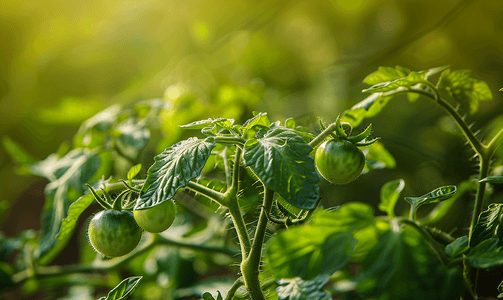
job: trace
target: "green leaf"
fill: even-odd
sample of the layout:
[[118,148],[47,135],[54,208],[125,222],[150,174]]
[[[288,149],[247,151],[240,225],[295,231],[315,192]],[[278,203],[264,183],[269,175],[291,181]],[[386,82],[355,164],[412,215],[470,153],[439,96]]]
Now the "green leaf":
[[392,230],[381,235],[378,242],[361,262],[361,274],[355,279],[358,283],[358,290],[364,299],[397,299],[418,300],[429,299],[434,300],[459,299],[459,292],[463,291],[461,271],[456,268],[454,272],[441,265],[429,246],[417,232],[408,228],[402,230],[398,224],[392,224]]
[[366,173],[370,170],[377,169],[392,168],[396,168],[396,162],[394,158],[384,146],[381,142],[375,142],[370,145],[365,147],[362,151],[363,151],[365,155],[366,163],[364,173]]
[[344,205],[335,211],[326,211],[320,210],[315,212],[310,223],[281,232],[271,240],[267,249],[267,256],[268,264],[276,278],[291,278],[297,276],[306,279],[314,278],[319,274],[325,274],[330,275],[337,270],[344,267],[349,261],[353,252],[359,246],[352,233],[358,234],[359,231],[373,224],[374,216],[372,207],[362,203],[353,202]]
[[378,70],[372,73],[366,77],[363,81],[364,83],[369,85],[373,85],[384,82],[387,82],[406,77],[412,72],[408,69],[400,66],[396,66],[395,68],[389,67],[379,67]]
[[503,246],[498,248],[499,238],[491,238],[483,241],[479,244],[471,249],[469,253],[465,257],[460,259],[468,260],[471,266],[477,268],[490,268],[499,266],[503,264]]
[[[55,238],[61,227],[62,221],[66,216],[70,203],[68,195],[72,188],[80,194],[84,194],[87,190],[85,183],[89,181],[100,167],[101,163],[101,159],[96,155],[86,149],[79,148],[72,151],[55,163],[55,165],[64,166],[61,168],[55,168],[53,175],[58,178],[48,184],[45,189],[46,201],[44,208],[42,219],[43,229],[43,234],[39,242],[38,252],[40,257],[39,264],[44,264],[49,262],[63,249],[66,244],[58,241]],[[48,170],[52,169],[48,166]]]
[[446,246],[445,251],[446,254],[452,258],[462,254],[468,250],[470,248],[468,240],[468,236],[464,236],[457,239],[453,242]]
[[394,213],[395,206],[398,200],[401,193],[405,186],[405,183],[403,179],[398,179],[398,180],[387,182],[381,189],[381,201],[378,207],[380,211],[386,212],[389,217],[392,218],[396,215]]
[[202,129],[209,126],[213,125],[217,125],[223,128],[227,128],[228,129],[232,128],[232,127],[234,123],[234,119],[229,119],[221,118],[213,119],[209,118],[205,120],[196,121],[185,125],[179,125],[179,127],[187,129]]
[[382,93],[373,93],[360,102],[355,105],[348,110],[344,112],[341,118],[341,122],[349,122],[354,127],[360,125],[363,120],[373,117],[380,113],[381,111],[386,105],[393,97],[389,96],[382,96]]
[[451,212],[451,208],[455,203],[463,195],[468,192],[476,189],[477,185],[475,181],[471,180],[467,180],[462,182],[458,185],[456,194],[449,199],[441,203],[437,204],[433,210],[425,217],[419,221],[421,225],[429,225],[437,223],[441,220]]
[[79,130],[79,134],[84,134],[88,132],[92,129],[96,129],[100,132],[104,132],[111,128],[118,118],[121,111],[121,107],[119,104],[115,104],[98,113],[89,119],[83,122]]
[[319,231],[320,227],[306,226],[301,226],[280,233],[270,244],[267,251],[270,266],[272,271],[276,278],[290,278],[296,276],[306,279],[311,279],[320,274],[324,274],[329,276],[349,263],[357,241],[350,232],[338,233],[334,233],[328,236],[322,232]]
[[483,101],[492,100],[492,93],[486,82],[471,77],[471,70],[461,70],[455,71],[445,70],[442,74],[437,85],[441,97],[447,100],[453,101],[457,104],[459,104],[464,111],[470,114],[474,114],[478,109],[479,105],[479,101]]
[[303,209],[315,209],[319,195],[319,188],[317,184],[319,182],[319,178],[315,170],[314,160],[310,155],[313,149],[298,135],[283,127],[277,126],[273,126],[268,131],[262,130],[257,133],[258,138],[254,138],[249,140],[245,143],[243,156],[246,166],[250,167],[253,171],[266,187],[276,192],[289,203]]
[[503,212],[503,204],[496,204],[494,203],[489,205],[488,210],[484,211],[479,215],[478,220],[473,230],[472,235],[470,241],[470,247],[474,247],[481,243],[485,240],[493,237],[497,229],[499,222],[500,217]]
[[240,129],[242,137],[247,138],[248,138],[247,133],[247,132],[251,130],[254,126],[269,127],[270,123],[270,122],[267,116],[267,113],[257,113],[254,117],[246,121]]
[[490,176],[483,179],[479,180],[479,182],[486,182],[496,184],[502,184],[503,182],[503,176]]
[[135,165],[130,168],[127,174],[127,177],[128,181],[132,182],[132,181],[139,173],[142,167],[142,163]]
[[203,297],[203,300],[219,300],[223,300],[222,296],[220,292],[221,291],[217,291],[218,294],[216,299],[208,292],[205,292],[202,297]]
[[128,298],[134,291],[136,287],[142,278],[142,276],[138,276],[134,277],[130,277],[126,279],[125,279],[109,292],[105,299],[105,297],[100,298],[100,299],[109,300],[124,300]]
[[22,245],[19,239],[15,238],[5,238],[1,232],[0,233],[0,262],[6,261],[8,257],[13,250],[19,249]]
[[190,138],[186,140],[171,146],[158,155],[154,158],[155,162],[148,170],[148,175],[136,205],[135,209],[145,209],[151,207],[168,200],[172,199],[179,188],[185,187],[190,180],[200,175],[200,173],[211,153],[211,151],[216,145],[213,138],[200,139],[194,138]]
[[419,197],[405,197],[404,199],[412,205],[412,206],[417,208],[423,205],[428,204],[440,202],[448,199],[456,193],[457,189],[453,184],[449,186],[444,186],[436,189],[426,194]]
[[279,287],[276,288],[276,292],[278,295],[278,300],[301,300],[305,299],[316,300],[331,300],[332,296],[327,292],[322,290],[324,285],[329,281],[330,277],[326,275],[320,275],[313,279],[309,281],[301,279],[300,277],[296,277],[292,279],[283,279],[277,280]]
[[[82,196],[71,204],[68,210],[67,217],[62,220],[61,227],[55,238],[61,243],[66,244],[72,236],[75,228],[77,224],[78,219],[83,212],[93,203],[94,199],[93,195],[88,191]],[[108,181],[101,181],[96,182],[90,185],[95,189],[98,189],[104,185]],[[96,192],[100,194],[103,193],[99,190]]]
[[382,93],[391,91],[396,90],[400,88],[409,88],[418,83],[424,81],[425,74],[423,70],[420,72],[412,72],[404,78],[397,79],[392,81],[378,83],[374,85],[369,88],[363,90],[364,93],[373,93],[380,92]]
[[140,150],[144,148],[149,140],[150,136],[150,132],[145,126],[138,122],[136,122],[131,118],[129,118],[117,125],[115,129],[119,135],[116,141],[116,145],[119,151],[127,157],[132,158],[136,158],[138,155]]

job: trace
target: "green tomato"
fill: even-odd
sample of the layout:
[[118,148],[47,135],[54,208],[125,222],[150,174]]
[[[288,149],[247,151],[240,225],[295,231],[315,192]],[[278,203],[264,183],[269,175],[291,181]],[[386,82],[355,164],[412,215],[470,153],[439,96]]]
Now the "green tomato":
[[346,184],[354,180],[359,176],[363,169],[365,164],[365,157],[362,151],[353,143],[345,140],[338,140],[332,139],[321,144],[317,150],[316,149],[315,158],[316,166],[320,174],[328,181],[335,184]]
[[118,257],[129,253],[139,244],[142,234],[142,230],[135,221],[133,214],[129,211],[124,210],[120,211],[109,209],[98,212],[92,219],[91,219],[88,230],[89,241],[97,252],[109,257]]
[[173,222],[175,218],[176,210],[175,204],[172,200],[168,200],[149,208],[140,210],[133,210],[134,217],[139,226],[146,231],[153,233],[159,233],[164,231],[170,227]]

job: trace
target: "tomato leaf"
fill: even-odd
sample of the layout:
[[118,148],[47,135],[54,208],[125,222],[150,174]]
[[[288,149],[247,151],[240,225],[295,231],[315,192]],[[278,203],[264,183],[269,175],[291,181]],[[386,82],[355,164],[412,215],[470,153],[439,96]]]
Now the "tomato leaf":
[[70,202],[68,198],[68,193],[72,188],[80,194],[84,194],[87,189],[84,184],[89,181],[99,168],[101,164],[101,158],[86,149],[79,148],[70,152],[62,158],[56,161],[54,166],[45,165],[43,173],[54,179],[45,187],[46,203],[42,218],[43,230],[43,234],[39,242],[39,246],[38,250],[40,259],[39,263],[42,265],[49,262],[66,244],[55,239],[63,220],[66,216]]
[[126,279],[125,279],[109,292],[107,296],[99,298],[99,300],[124,300],[128,298],[134,291],[136,287],[141,280],[143,276],[139,276],[135,277],[130,277]]
[[200,175],[200,173],[211,153],[211,151],[216,145],[213,138],[200,139],[194,138],[189,139],[178,143],[169,147],[154,158],[155,162],[148,170],[148,175],[135,208],[135,209],[145,209],[156,205],[162,202],[172,199],[179,188],[185,187],[190,180]]
[[397,179],[399,180],[392,181],[385,183],[381,189],[381,201],[378,207],[380,211],[386,212],[391,219],[395,216],[394,211],[397,202],[401,193],[405,186],[405,183],[403,179]]
[[471,249],[469,253],[463,258],[458,258],[468,260],[471,266],[477,268],[490,268],[503,265],[503,246],[498,247],[499,239],[495,237],[483,241],[479,244]]
[[206,292],[202,295],[203,299],[204,300],[223,300],[222,296],[220,292],[221,291],[217,291],[218,295],[217,293],[217,297],[216,299],[208,292]]
[[503,182],[503,176],[490,176],[483,179],[479,180],[479,182],[486,182],[496,184],[502,184]]
[[139,173],[142,167],[142,164],[140,163],[135,165],[130,168],[127,174],[127,177],[128,181],[132,182],[132,181]]
[[412,206],[417,208],[423,205],[428,204],[440,202],[448,199],[456,193],[457,189],[453,184],[449,186],[444,186],[436,189],[424,195],[417,197],[405,197],[404,199],[412,205]]
[[298,276],[304,279],[311,279],[320,274],[330,275],[334,272],[344,267],[349,262],[354,251],[358,250],[357,240],[353,236],[353,232],[358,235],[358,230],[363,229],[374,223],[374,216],[372,207],[362,203],[353,202],[342,206],[337,211],[315,211],[311,223],[280,232],[271,240],[267,250],[267,256],[268,264],[276,278],[290,278]]
[[381,111],[392,98],[391,96],[382,96],[382,93],[373,93],[360,102],[356,104],[348,110],[344,112],[341,118],[341,122],[348,122],[354,127],[360,125],[363,120],[369,118],[373,117],[380,113]]
[[300,277],[296,277],[292,279],[283,279],[277,280],[279,287],[276,288],[276,292],[278,295],[278,300],[298,300],[302,299],[321,300],[331,300],[332,296],[327,292],[322,290],[324,285],[329,281],[330,277],[327,275],[320,275],[311,280],[304,280]]
[[470,247],[468,241],[468,236],[464,236],[457,239],[453,242],[446,246],[445,251],[446,254],[452,258],[462,254],[466,252]]
[[378,70],[368,75],[363,81],[365,84],[372,85],[378,84],[383,82],[387,82],[395,80],[406,77],[412,72],[408,69],[397,65],[395,68],[389,67],[379,67]]
[[400,88],[408,88],[424,80],[425,75],[424,70],[420,72],[412,72],[405,77],[391,81],[378,83],[374,85],[369,88],[363,90],[364,93],[368,93],[385,92],[396,90]]
[[267,113],[257,113],[254,117],[246,121],[240,129],[242,137],[247,138],[248,136],[247,134],[254,126],[269,127],[270,123],[270,122],[267,116]]
[[268,188],[276,192],[289,203],[303,209],[315,209],[319,195],[319,188],[317,184],[319,182],[319,178],[315,170],[314,160],[310,155],[313,149],[298,135],[286,128],[279,126],[273,126],[268,130],[263,129],[256,133],[257,138],[250,139],[245,143],[243,156],[246,166],[250,167],[257,176],[264,184]]
[[471,248],[476,246],[485,240],[490,238],[494,236],[499,225],[499,219],[503,211],[503,204],[494,204],[489,205],[488,210],[484,211],[479,215],[478,220],[473,230],[471,238],[469,243]]
[[418,233],[407,228],[403,230],[398,226],[392,226],[392,230],[381,235],[378,242],[361,262],[361,274],[355,279],[358,284],[358,290],[364,299],[411,299],[415,300],[430,299],[440,300],[447,299],[459,299],[459,292],[463,291],[462,284],[462,274],[460,268],[455,268],[448,270],[446,266],[439,266],[438,260],[427,243],[421,237]]
[[117,137],[116,144],[117,149],[125,156],[131,158],[136,158],[138,155],[140,150],[144,148],[149,140],[150,136],[150,132],[145,126],[138,122],[136,122],[131,118],[130,118],[117,125],[115,129],[119,136]]
[[464,111],[470,114],[474,114],[478,109],[479,105],[479,101],[483,101],[492,100],[492,93],[486,82],[471,77],[471,70],[459,70],[455,71],[445,70],[442,74],[437,85],[440,94],[442,98],[453,101],[461,106]]

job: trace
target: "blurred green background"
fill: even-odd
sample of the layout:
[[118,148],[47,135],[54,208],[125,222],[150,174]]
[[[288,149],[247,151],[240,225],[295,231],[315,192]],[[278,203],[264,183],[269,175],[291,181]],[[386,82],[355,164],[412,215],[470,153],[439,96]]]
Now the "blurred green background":
[[[503,111],[499,90],[503,85],[503,31],[503,2],[491,0],[470,1],[356,0],[306,1],[165,1],[152,0],[132,1],[30,1],[0,1],[0,136],[10,136],[37,159],[43,159],[57,150],[62,141],[71,141],[81,122],[113,103],[129,104],[142,99],[159,98],[174,99],[181,93],[189,92],[198,96],[197,101],[190,109],[183,111],[188,122],[193,112],[196,119],[211,117],[251,118],[251,110],[268,111],[271,120],[293,117],[311,120],[320,115],[327,123],[334,121],[338,114],[364,98],[362,79],[379,66],[401,65],[416,71],[448,64],[454,69],[472,69],[474,77],[487,81],[494,94],[494,101],[482,103],[478,113],[469,119],[479,129]],[[363,176],[356,183],[345,186],[321,185],[325,191],[324,205],[329,206],[351,201],[378,202],[380,186],[387,181],[404,177],[407,187],[402,196],[419,196],[441,185],[456,184],[476,172],[475,162],[465,163],[472,154],[441,110],[425,98],[411,104],[397,98],[379,116],[363,123],[373,122],[375,133],[397,160],[397,168]],[[3,206],[11,206],[19,214],[1,227],[9,236],[23,229],[38,228],[45,182],[35,178],[16,175],[14,163],[0,147],[0,200]],[[201,111],[198,107],[226,106],[236,100],[236,94],[256,87],[262,88],[261,99],[247,103],[247,110],[238,112],[214,109]],[[242,97],[240,101],[252,101]]]

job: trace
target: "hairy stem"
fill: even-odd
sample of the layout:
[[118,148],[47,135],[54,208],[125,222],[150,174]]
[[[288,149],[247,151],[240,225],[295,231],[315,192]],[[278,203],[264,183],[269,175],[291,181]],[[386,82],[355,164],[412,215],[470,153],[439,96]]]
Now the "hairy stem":
[[239,193],[239,187],[240,165],[242,150],[240,147],[236,147],[234,162],[234,165],[232,173],[231,184],[229,188],[225,194],[226,201],[228,204],[228,208],[237,233],[241,249],[242,255],[242,259],[245,259],[248,255],[251,247],[251,243],[247,228],[240,210],[237,194]]
[[309,142],[309,146],[310,146],[313,148],[317,147],[317,146],[323,142],[326,137],[327,137],[336,130],[337,126],[336,127],[336,123],[332,123],[324,130],[317,136],[312,140]]
[[225,199],[224,194],[221,193],[205,186],[193,181],[189,181],[186,186],[187,189],[191,190],[209,198],[214,201],[220,205],[224,207],[228,207]]
[[243,278],[241,277],[234,282],[229,290],[228,291],[225,300],[232,300],[238,288],[242,286],[244,283]]
[[242,261],[241,268],[246,287],[250,295],[252,300],[264,300],[265,298],[260,285],[259,275],[260,271],[260,264],[262,256],[262,251],[268,220],[268,216],[271,210],[273,200],[274,192],[266,187],[264,187],[264,197],[263,204],[257,225],[250,254]]

